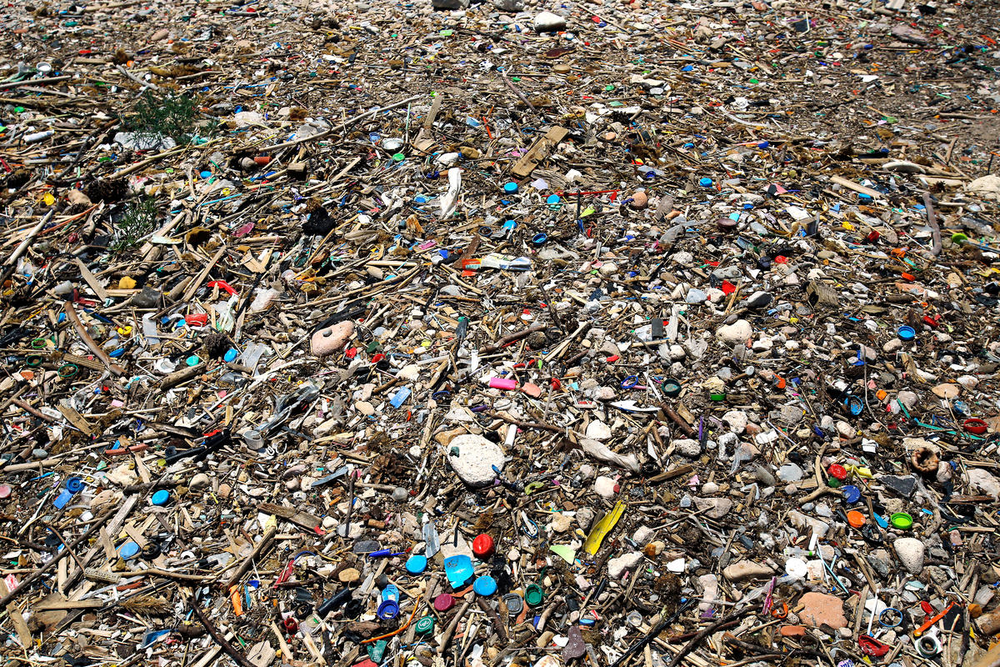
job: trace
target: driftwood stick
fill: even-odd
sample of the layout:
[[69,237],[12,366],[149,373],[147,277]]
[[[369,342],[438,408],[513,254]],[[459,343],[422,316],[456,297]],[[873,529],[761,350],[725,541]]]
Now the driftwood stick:
[[242,667],[257,667],[234,648],[208,619],[204,612],[201,609],[197,595],[192,602],[192,607],[199,620],[222,650],[234,660]]

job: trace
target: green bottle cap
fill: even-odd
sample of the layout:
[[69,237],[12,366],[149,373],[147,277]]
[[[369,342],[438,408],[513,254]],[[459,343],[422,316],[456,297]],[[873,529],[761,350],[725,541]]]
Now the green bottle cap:
[[418,620],[415,626],[415,630],[416,634],[423,635],[429,634],[433,631],[435,622],[433,616],[425,616]]
[[531,584],[526,588],[524,598],[528,605],[534,607],[540,605],[544,597],[543,589],[535,584]]
[[907,513],[893,513],[890,518],[891,524],[896,528],[902,530],[906,530],[912,527],[913,521],[912,516]]

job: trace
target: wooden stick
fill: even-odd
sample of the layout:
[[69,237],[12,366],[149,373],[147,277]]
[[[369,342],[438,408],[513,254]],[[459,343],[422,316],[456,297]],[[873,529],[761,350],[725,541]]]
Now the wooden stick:
[[690,653],[701,641],[705,637],[713,632],[721,626],[740,618],[750,611],[749,606],[741,611],[737,611],[722,618],[707,626],[700,631],[678,652],[670,663],[668,667],[677,667],[688,653]]
[[535,324],[520,331],[509,334],[499,339],[495,342],[480,349],[480,353],[489,353],[497,350],[512,342],[525,337],[531,334],[545,329],[545,324]]
[[258,557],[273,544],[276,533],[276,527],[271,527],[256,546],[250,555],[237,569],[224,586],[224,590],[228,592],[231,587],[237,583]]
[[59,76],[13,82],[8,82],[0,83],[0,89],[13,88],[26,85],[34,85],[54,83],[70,80],[73,77],[70,75],[63,75]]
[[421,95],[415,95],[395,103],[362,113],[346,121],[335,127],[311,136],[286,142],[271,146],[263,147],[270,151],[301,144],[306,142],[318,140],[345,129],[349,126],[371,115],[396,108],[410,103],[424,97]]
[[450,641],[456,630],[459,623],[471,605],[470,601],[466,600],[459,609],[455,616],[449,624],[445,631],[441,636],[439,646],[437,652],[439,656],[443,655]]
[[192,281],[183,295],[181,300],[185,302],[189,301],[215,265],[226,251],[228,249],[226,245],[223,245],[210,260],[198,276],[196,280]]
[[191,606],[199,620],[222,650],[233,659],[242,667],[257,667],[234,648],[208,619],[204,612],[201,610],[198,598],[194,597]]
[[54,215],[55,209],[51,208],[31,230],[30,230],[27,237],[22,241],[8,258],[6,262],[8,265],[0,278],[0,288],[7,281],[16,269],[17,261],[20,257],[30,246],[37,235],[41,232],[43,227]]
[[120,376],[125,373],[124,369],[114,363],[111,359],[89,334],[76,313],[72,302],[66,301],[64,304],[64,310],[79,335],[84,342],[115,376]]

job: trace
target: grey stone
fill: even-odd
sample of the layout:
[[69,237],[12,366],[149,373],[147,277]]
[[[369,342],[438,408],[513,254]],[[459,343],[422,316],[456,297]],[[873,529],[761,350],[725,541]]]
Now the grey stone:
[[767,307],[773,300],[773,296],[771,293],[763,291],[757,291],[750,296],[745,303],[745,306],[750,309],[758,309]]
[[674,452],[692,458],[699,456],[702,450],[699,441],[692,439],[678,439],[673,441]]

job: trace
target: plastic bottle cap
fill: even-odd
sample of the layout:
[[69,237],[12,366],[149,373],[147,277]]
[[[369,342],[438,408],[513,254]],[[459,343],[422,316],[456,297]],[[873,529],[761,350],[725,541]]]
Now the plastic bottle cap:
[[713,185],[713,181],[711,178],[705,177],[700,179],[699,184],[703,187],[710,187]]
[[415,625],[415,633],[421,635],[426,635],[432,633],[435,625],[433,616],[425,616],[418,620]]
[[913,523],[913,517],[907,513],[895,513],[890,516],[890,521],[893,526],[898,529],[903,530],[909,529]]
[[119,554],[122,559],[127,560],[134,557],[140,552],[140,548],[138,544],[132,541],[130,541],[123,544],[119,549]]
[[537,584],[531,584],[526,588],[524,598],[527,604],[532,607],[540,605],[542,603],[544,596],[542,589]]
[[4,485],[0,485],[0,499],[5,499],[11,496],[12,491],[10,486],[6,484],[2,484]]
[[399,606],[396,600],[386,599],[377,607],[377,616],[383,620],[389,620],[395,618],[399,612]]
[[406,158],[405,154],[401,153],[397,153],[392,156],[393,161],[396,162],[401,162]]
[[422,573],[426,570],[428,562],[426,556],[420,555],[414,555],[409,558],[405,564],[405,568],[409,574],[418,574]]
[[839,464],[832,464],[828,469],[829,475],[839,481],[844,481],[847,477],[847,471],[845,467]]
[[224,354],[224,360],[231,363],[236,360],[238,354],[237,350],[231,348]]
[[462,555],[456,555],[445,559],[444,564],[445,569],[449,582],[453,588],[458,588],[465,585],[472,577],[474,573],[473,565],[471,560],[468,556]]
[[904,325],[905,326],[900,326],[897,332],[899,338],[905,341],[914,340],[916,333],[912,327]]
[[853,510],[847,513],[848,523],[855,528],[859,528],[866,523],[866,518],[860,511]]
[[444,612],[450,609],[454,604],[454,599],[450,594],[444,593],[439,595],[435,598],[433,603],[434,609],[440,612]]
[[790,558],[786,560],[785,567],[786,573],[793,578],[804,578],[808,573],[808,566],[804,561],[798,558]]
[[523,599],[515,593],[509,593],[502,598],[506,604],[508,610],[508,614],[512,616],[517,616],[522,611],[524,604]]
[[161,506],[165,505],[169,502],[170,496],[169,491],[165,490],[158,490],[153,494],[152,499],[152,503],[157,506]]
[[84,483],[82,479],[78,477],[69,477],[66,482],[65,487],[72,495],[79,492],[84,488]]
[[200,358],[196,355],[190,355],[186,360],[186,364],[190,367],[197,366],[200,362]]
[[497,592],[497,583],[491,576],[485,575],[476,579],[473,586],[474,590],[477,595],[490,596]]
[[845,485],[842,490],[844,500],[849,504],[857,503],[861,497],[861,491],[857,486],[851,485]]
[[482,559],[489,558],[493,554],[495,546],[493,538],[487,534],[479,534],[474,540],[472,546],[473,551],[476,556]]
[[518,192],[518,184],[514,182],[508,182],[503,186],[505,193],[512,194]]

